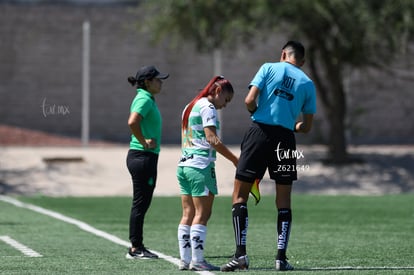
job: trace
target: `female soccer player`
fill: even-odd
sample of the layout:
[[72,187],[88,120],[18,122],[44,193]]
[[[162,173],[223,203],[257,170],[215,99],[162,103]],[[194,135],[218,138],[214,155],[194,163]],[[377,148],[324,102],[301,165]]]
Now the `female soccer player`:
[[189,269],[198,271],[211,270],[219,270],[219,267],[213,266],[204,259],[204,252],[207,230],[207,223],[211,215],[214,196],[218,193],[215,172],[216,151],[232,162],[236,167],[239,159],[224,145],[218,137],[219,125],[217,110],[225,107],[232,99],[234,92],[231,83],[220,75],[212,78],[205,88],[185,107],[182,118],[182,156],[177,169],[177,177],[180,185],[182,205],[182,217],[178,229],[178,241],[181,261],[179,269],[184,271]]

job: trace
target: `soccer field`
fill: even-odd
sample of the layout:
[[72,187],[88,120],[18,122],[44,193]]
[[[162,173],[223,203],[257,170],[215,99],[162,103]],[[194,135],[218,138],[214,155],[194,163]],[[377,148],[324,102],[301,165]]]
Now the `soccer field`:
[[[103,197],[83,198],[19,197],[11,198],[0,196],[0,274],[181,274],[189,272],[178,271],[177,228],[181,213],[180,197],[154,197],[152,205],[147,215],[144,236],[145,245],[151,250],[161,253],[161,260],[130,260],[124,259],[128,242],[128,224],[130,197]],[[289,260],[297,269],[288,274],[414,274],[414,194],[401,195],[373,196],[337,196],[293,195],[293,224],[288,252]],[[249,201],[248,254],[251,262],[248,274],[265,274],[274,273],[276,214],[272,196],[264,196],[256,207],[253,201]],[[231,220],[231,197],[216,197],[212,217],[209,223],[205,255],[209,263],[223,265],[234,252],[234,241]]]

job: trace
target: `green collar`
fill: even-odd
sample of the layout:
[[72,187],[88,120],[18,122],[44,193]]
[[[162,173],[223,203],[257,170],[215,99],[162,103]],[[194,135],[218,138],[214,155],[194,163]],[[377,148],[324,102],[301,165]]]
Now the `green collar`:
[[139,88],[136,90],[138,95],[138,93],[144,93],[142,94],[146,95],[152,99],[155,100],[154,96],[149,92],[147,90],[140,88]]

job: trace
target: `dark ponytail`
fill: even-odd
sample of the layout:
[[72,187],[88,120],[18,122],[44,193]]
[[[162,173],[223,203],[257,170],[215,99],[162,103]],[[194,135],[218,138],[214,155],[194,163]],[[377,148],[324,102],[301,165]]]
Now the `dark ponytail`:
[[131,85],[132,86],[136,86],[137,85],[137,81],[135,77],[131,76],[129,76],[127,80],[128,80],[128,81]]
[[137,88],[141,88],[146,90],[145,80],[138,81],[135,77],[131,76],[127,78],[128,82],[132,85],[130,86],[136,86]]

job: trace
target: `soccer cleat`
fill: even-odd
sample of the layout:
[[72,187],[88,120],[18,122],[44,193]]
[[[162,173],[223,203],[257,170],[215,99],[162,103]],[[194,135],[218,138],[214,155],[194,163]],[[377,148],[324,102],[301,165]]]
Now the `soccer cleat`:
[[253,184],[251,188],[250,193],[250,194],[254,197],[255,201],[256,206],[260,201],[261,197],[259,187],[260,179],[256,179]]
[[275,263],[275,269],[278,271],[287,271],[294,270],[294,267],[288,263],[287,259],[283,260],[276,260]]
[[180,260],[179,266],[179,270],[184,270],[182,271],[186,270],[190,270],[190,264],[185,262],[184,260]]
[[211,271],[220,270],[220,268],[209,263],[205,260],[201,262],[195,262],[197,263],[191,262],[190,266],[190,270],[197,271]]
[[128,253],[126,254],[126,258],[129,259],[157,259],[158,257],[159,256],[151,252],[144,247],[137,249],[134,251],[132,251],[132,248],[128,248]]
[[238,258],[237,259],[234,255],[232,258],[227,264],[223,265],[220,269],[223,273],[224,272],[234,271],[238,269],[243,270],[248,270],[249,264],[249,260],[247,255],[245,255]]

